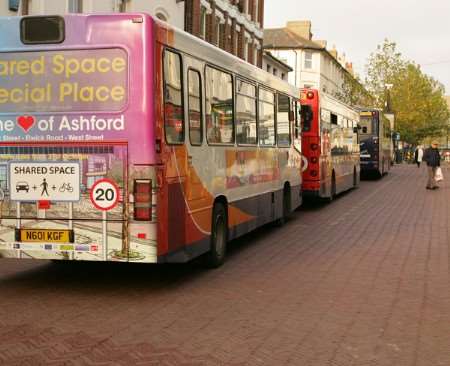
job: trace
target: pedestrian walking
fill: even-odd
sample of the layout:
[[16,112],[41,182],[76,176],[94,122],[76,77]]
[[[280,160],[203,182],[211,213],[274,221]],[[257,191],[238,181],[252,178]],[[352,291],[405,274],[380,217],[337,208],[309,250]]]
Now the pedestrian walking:
[[420,168],[421,163],[423,159],[423,156],[424,152],[421,145],[419,145],[416,149],[414,154],[414,158],[416,165],[417,163],[418,168]]
[[438,189],[439,187],[436,181],[436,174],[438,167],[440,170],[440,156],[438,148],[438,141],[433,141],[430,147],[426,149],[423,155],[423,161],[425,161],[427,165],[428,173],[428,180],[427,184],[426,189]]

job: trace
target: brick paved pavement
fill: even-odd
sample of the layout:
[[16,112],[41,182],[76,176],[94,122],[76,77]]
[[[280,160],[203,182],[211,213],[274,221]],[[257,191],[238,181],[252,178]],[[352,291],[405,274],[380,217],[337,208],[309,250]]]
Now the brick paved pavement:
[[302,209],[282,229],[264,228],[232,245],[229,261],[216,271],[206,271],[196,264],[177,266],[158,266],[107,264],[82,264],[56,265],[45,262],[0,260],[0,365],[285,365],[330,366],[450,366],[449,213],[450,183],[446,182],[439,191],[425,191],[426,172],[413,166],[400,166],[381,181],[363,182],[358,190],[348,193],[329,205],[310,206]]

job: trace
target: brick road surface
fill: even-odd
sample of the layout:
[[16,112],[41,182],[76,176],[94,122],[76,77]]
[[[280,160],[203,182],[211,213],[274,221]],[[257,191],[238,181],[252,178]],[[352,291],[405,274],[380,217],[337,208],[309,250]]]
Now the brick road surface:
[[[283,228],[266,227],[232,244],[228,263],[218,270],[207,271],[197,264],[162,266],[69,263],[64,265],[33,261],[0,260],[0,365],[200,365],[427,366],[450,365],[449,214],[450,184],[447,180],[438,191],[425,191],[426,171],[412,166],[398,166],[383,180],[363,182],[360,188],[341,197],[331,204],[310,205],[295,213]],[[444,172],[450,178],[450,169]]]

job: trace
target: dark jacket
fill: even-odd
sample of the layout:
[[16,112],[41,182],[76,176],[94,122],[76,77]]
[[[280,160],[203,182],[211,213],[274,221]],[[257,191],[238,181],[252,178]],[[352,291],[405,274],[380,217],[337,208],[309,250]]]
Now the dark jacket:
[[440,166],[440,157],[439,150],[436,148],[431,147],[426,149],[424,153],[423,160],[426,162],[428,166],[432,167],[436,167]]

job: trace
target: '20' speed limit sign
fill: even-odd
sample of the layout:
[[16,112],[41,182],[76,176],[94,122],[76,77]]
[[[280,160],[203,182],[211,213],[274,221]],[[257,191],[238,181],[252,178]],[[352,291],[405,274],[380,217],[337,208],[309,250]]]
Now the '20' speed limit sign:
[[95,182],[91,189],[90,193],[90,197],[91,201],[96,208],[100,210],[107,211],[112,209],[118,204],[119,198],[119,189],[116,183],[109,179],[102,179]]

